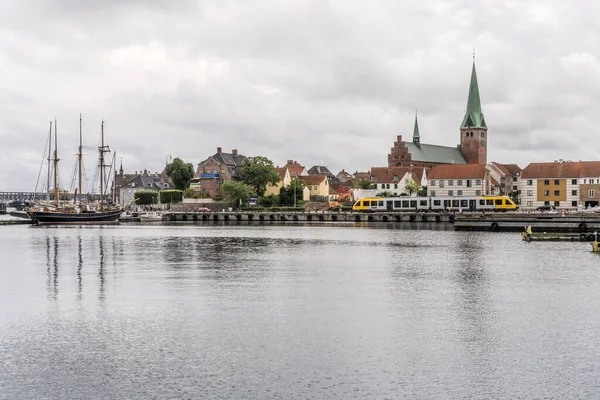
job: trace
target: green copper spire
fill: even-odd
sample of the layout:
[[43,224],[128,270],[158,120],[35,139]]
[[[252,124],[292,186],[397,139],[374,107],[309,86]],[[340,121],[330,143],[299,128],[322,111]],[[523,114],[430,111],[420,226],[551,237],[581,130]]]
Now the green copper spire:
[[413,143],[417,145],[418,146],[420,146],[420,137],[418,123],[417,114],[417,110],[415,113],[415,118],[413,136]]
[[487,129],[487,128],[483,114],[481,110],[481,104],[476,72],[475,63],[474,62],[473,65],[470,83],[467,106],[465,115],[461,125],[461,129],[480,128]]

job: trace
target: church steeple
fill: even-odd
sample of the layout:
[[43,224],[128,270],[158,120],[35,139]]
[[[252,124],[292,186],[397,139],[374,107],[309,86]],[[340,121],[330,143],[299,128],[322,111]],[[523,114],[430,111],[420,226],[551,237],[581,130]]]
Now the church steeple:
[[481,104],[475,64],[473,61],[473,64],[470,82],[466,112],[461,125],[461,129],[470,129],[472,128],[487,129],[484,117],[481,108]]
[[417,114],[417,110],[415,113],[415,118],[413,134],[413,143],[418,147],[420,147],[420,137],[418,123]]

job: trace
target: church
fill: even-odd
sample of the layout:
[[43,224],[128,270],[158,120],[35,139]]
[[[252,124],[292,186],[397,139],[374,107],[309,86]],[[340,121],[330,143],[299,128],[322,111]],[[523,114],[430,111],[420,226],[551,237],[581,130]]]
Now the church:
[[487,165],[487,127],[482,110],[475,66],[473,61],[467,104],[467,108],[460,127],[460,144],[455,147],[441,146],[421,143],[417,115],[415,119],[412,142],[403,141],[401,134],[398,136],[388,157],[388,167],[399,167],[419,166],[430,169],[438,165],[449,164],[478,164],[483,166]]

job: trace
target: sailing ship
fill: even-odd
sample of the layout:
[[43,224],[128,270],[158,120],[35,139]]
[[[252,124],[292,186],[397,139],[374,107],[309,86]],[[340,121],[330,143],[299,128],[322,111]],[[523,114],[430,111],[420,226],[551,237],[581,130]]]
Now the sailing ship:
[[[50,125],[49,153],[48,162],[52,161],[54,165],[54,202],[39,203],[27,210],[29,217],[37,224],[75,224],[79,225],[90,224],[117,224],[123,208],[107,204],[104,198],[104,170],[105,166],[104,154],[110,152],[110,148],[104,144],[104,120],[101,125],[101,144],[99,148],[99,165],[100,195],[98,204],[83,204],[82,198],[82,119],[80,114],[78,161],[78,187],[75,191],[73,204],[59,204],[59,190],[57,182],[57,165],[59,160],[57,153],[57,140],[56,121],[54,125],[54,150],[52,159],[50,156],[52,140],[52,125]],[[50,167],[47,174],[50,179]]]

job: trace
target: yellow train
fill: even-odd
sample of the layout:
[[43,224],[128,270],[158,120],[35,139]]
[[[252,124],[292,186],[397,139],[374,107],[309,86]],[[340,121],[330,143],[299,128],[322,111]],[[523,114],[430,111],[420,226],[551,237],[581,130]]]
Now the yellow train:
[[510,211],[514,211],[519,208],[511,199],[506,196],[482,196],[460,197],[410,197],[406,197],[372,198],[367,198],[359,199],[353,206],[352,211],[374,212],[383,211],[391,212],[402,211]]

